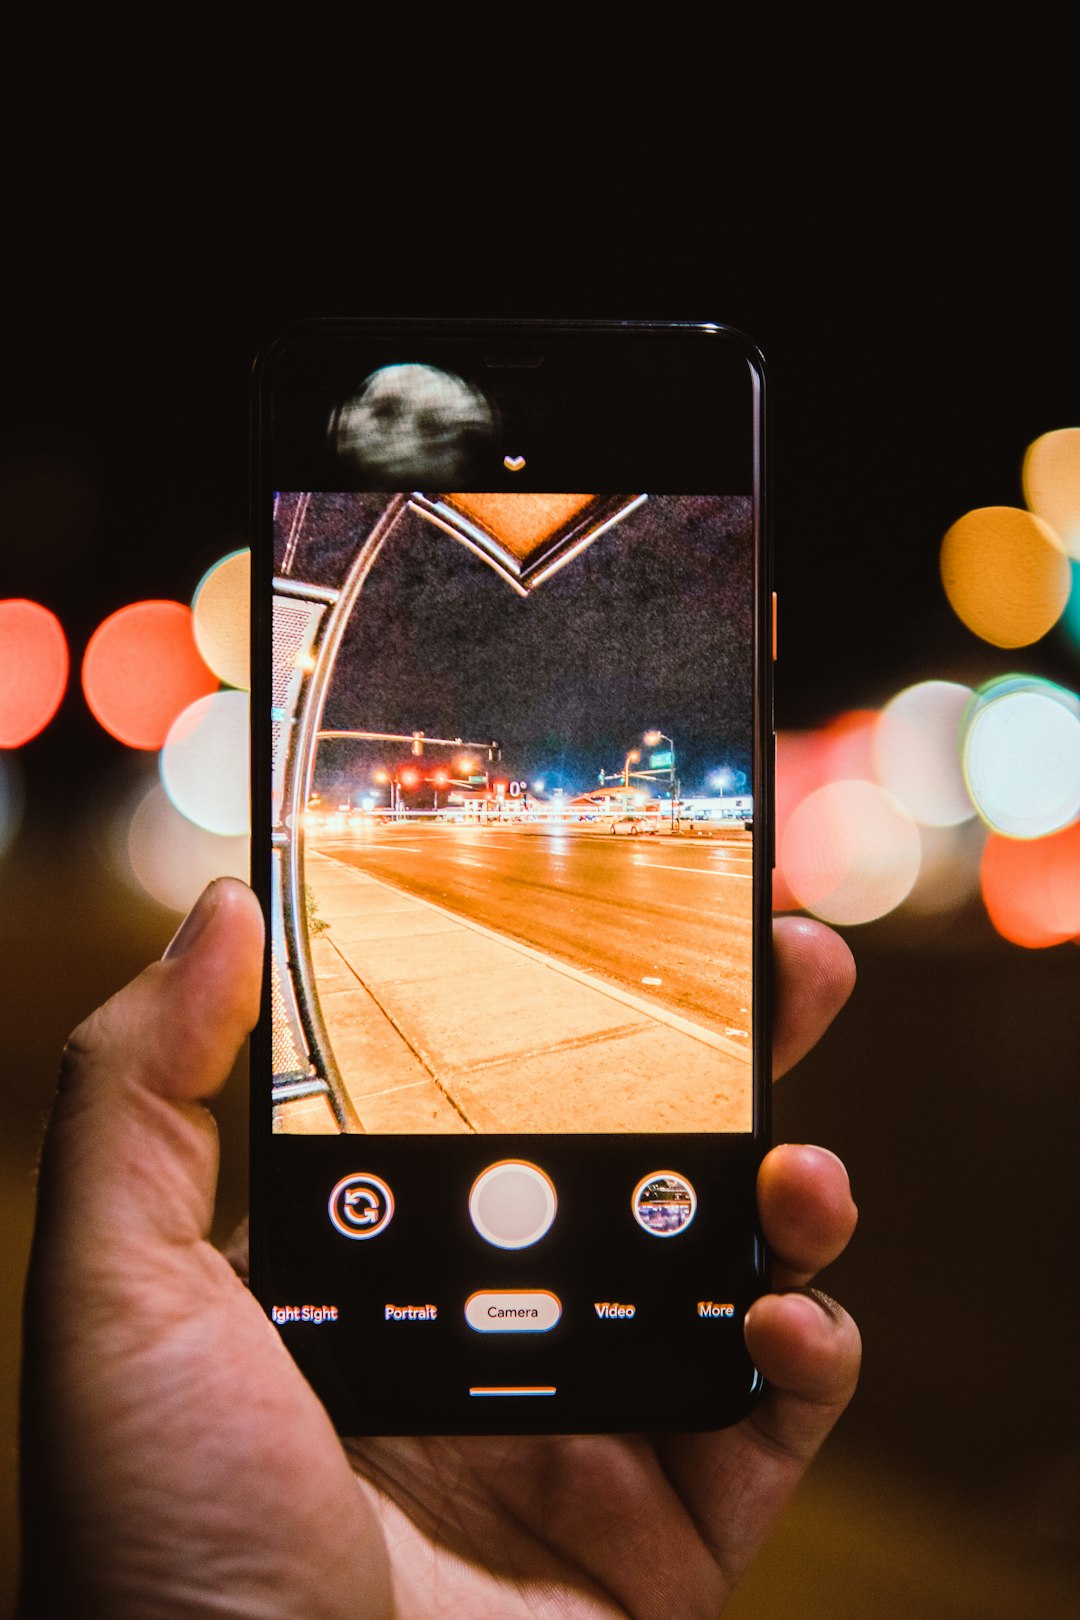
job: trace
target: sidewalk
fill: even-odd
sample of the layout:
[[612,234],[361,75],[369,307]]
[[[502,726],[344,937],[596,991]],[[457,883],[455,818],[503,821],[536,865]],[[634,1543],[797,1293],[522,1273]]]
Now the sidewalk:
[[339,1071],[367,1132],[618,1132],[738,1131],[750,1128],[750,1054],[735,1043],[618,987],[319,853],[307,853],[307,880],[317,915],[329,925],[311,943],[322,1012]]

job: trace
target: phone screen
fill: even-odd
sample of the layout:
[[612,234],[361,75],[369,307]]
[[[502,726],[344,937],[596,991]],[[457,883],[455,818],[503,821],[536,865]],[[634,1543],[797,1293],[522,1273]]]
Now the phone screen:
[[360,1433],[541,1432],[713,1427],[743,1414],[759,1385],[742,1343],[742,1316],[766,1277],[753,1186],[764,1144],[767,980],[760,918],[768,916],[768,591],[762,530],[760,365],[738,335],[547,329],[384,329],[321,325],[284,345],[261,375],[256,483],[257,597],[256,859],[270,924],[266,1000],[252,1067],[253,1286],[341,1430]]

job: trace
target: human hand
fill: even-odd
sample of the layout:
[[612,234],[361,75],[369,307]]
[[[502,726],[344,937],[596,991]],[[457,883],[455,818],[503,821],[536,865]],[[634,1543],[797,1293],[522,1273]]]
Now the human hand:
[[[844,1248],[856,1221],[843,1165],[822,1148],[779,1146],[762,1163],[758,1200],[779,1291],[755,1302],[745,1324],[749,1350],[769,1387],[748,1419],[715,1435],[341,1440],[235,1267],[208,1243],[218,1162],[214,1126],[201,1101],[221,1085],[258,1011],[263,925],[256,898],[242,884],[222,879],[204,894],[164,957],[95,1013],[71,1037],[44,1148],[37,1222],[27,1290],[23,1426],[24,1616],[171,1617],[218,1615],[320,1620],[452,1616],[457,1620],[715,1617],[851,1394],[858,1374],[859,1335],[845,1312],[806,1286]],[[838,936],[816,923],[788,918],[775,923],[777,1073],[798,1060],[822,1034],[852,988],[852,959]]]

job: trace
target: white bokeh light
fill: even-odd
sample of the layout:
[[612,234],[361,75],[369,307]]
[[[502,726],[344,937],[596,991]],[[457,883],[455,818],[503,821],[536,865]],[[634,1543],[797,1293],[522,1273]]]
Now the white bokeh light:
[[905,912],[921,917],[938,916],[952,912],[978,898],[980,887],[980,862],[988,830],[974,811],[967,821],[950,826],[920,826],[919,833],[922,852],[920,867],[916,882],[902,904]]
[[786,884],[800,906],[827,922],[843,925],[870,922],[895,909],[910,893],[918,875],[921,858],[921,844],[917,825],[905,807],[881,786],[862,780],[847,779],[826,784],[805,798],[792,813],[783,836],[779,861]]
[[1050,682],[1033,677],[1014,676],[993,682],[979,693],[968,717],[963,746],[963,762],[969,793],[980,815],[991,828],[1009,837],[1024,839],[1039,838],[1068,826],[1080,813],[1080,699]]
[[903,690],[886,705],[877,719],[874,737],[875,770],[881,784],[906,807],[918,823],[932,827],[954,826],[976,815],[966,784],[961,761],[961,738],[964,717],[973,695],[971,688],[958,683],[930,679]]
[[116,818],[113,840],[114,857],[122,875],[171,911],[186,912],[209,882],[220,876],[234,876],[248,881],[250,864],[249,841],[246,836],[221,837],[195,825],[175,808],[162,786],[156,780],[148,789],[143,787],[132,808],[130,801]]
[[221,691],[201,698],[184,710],[170,729],[160,754],[160,776],[168,795],[181,814],[209,832],[224,836],[236,836],[248,833],[250,826],[249,791],[249,695],[240,691]]

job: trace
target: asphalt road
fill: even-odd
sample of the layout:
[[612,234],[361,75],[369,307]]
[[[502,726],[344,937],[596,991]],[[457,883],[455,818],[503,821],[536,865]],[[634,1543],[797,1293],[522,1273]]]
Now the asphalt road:
[[616,836],[587,827],[523,824],[471,825],[420,821],[309,836],[317,848],[403,889],[679,1011],[734,1039],[750,1037],[751,835],[740,831],[710,838],[681,835]]

